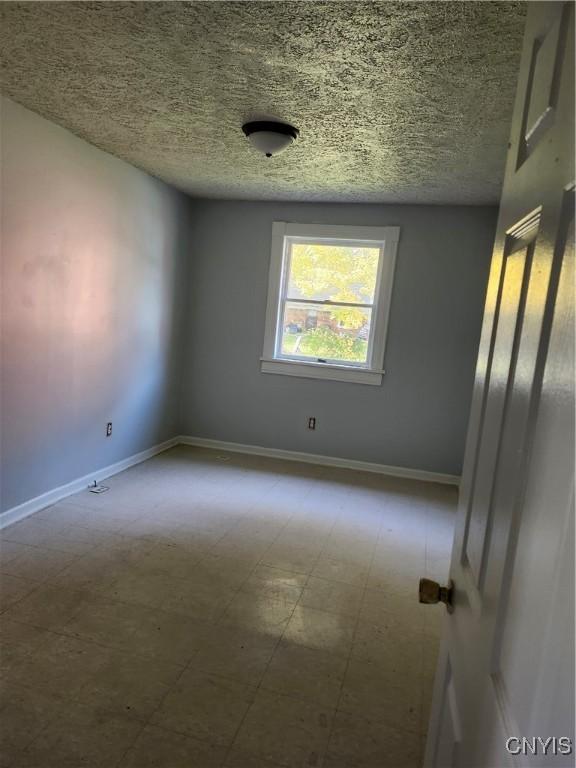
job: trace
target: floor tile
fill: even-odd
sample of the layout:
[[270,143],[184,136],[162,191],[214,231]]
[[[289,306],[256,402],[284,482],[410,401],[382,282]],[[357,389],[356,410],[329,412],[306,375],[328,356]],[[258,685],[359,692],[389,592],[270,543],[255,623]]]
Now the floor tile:
[[289,544],[275,543],[266,553],[262,558],[262,564],[281,569],[303,574],[309,574],[313,569],[317,561],[319,552],[317,548],[308,549],[301,545],[295,544]]
[[275,599],[297,602],[301,597],[303,588],[307,580],[307,575],[283,570],[264,565],[258,565],[246,580],[240,585],[240,591]]
[[[263,557],[270,546],[270,542],[259,540],[256,536],[251,537],[246,534],[237,535],[234,528],[215,543],[211,549],[210,555],[214,557],[223,558],[239,561],[250,568],[254,567]],[[245,579],[246,573],[242,574]]]
[[412,670],[419,675],[422,668],[423,648],[424,642],[422,632],[400,625],[391,626],[364,624],[359,621],[352,649],[352,657],[369,661],[390,669],[404,668]]
[[80,766],[92,768],[109,768],[117,763],[135,740],[142,727],[140,723],[111,713],[107,711],[75,703],[73,707],[68,706],[65,711],[37,736],[21,754],[17,762],[18,768],[74,768]]
[[312,576],[323,578],[361,588],[364,588],[368,575],[368,565],[364,562],[352,561],[342,558],[321,556],[312,571]]
[[4,678],[10,683],[19,683],[32,689],[41,690],[70,698],[74,696],[100,665],[103,650],[97,646],[71,637],[51,633],[47,633],[41,646],[33,653],[14,663]]
[[241,629],[231,625],[218,625],[210,628],[201,641],[198,650],[191,663],[194,668],[210,673],[232,678],[244,683],[257,685],[265,671],[277,645],[278,640],[275,635],[266,633],[262,634]]
[[209,621],[215,621],[221,616],[234,597],[235,590],[209,578],[203,573],[198,577],[194,570],[188,579],[174,578],[164,573],[146,573],[137,570],[127,573],[114,582],[106,591],[112,599],[165,610],[193,618]]
[[93,597],[91,601],[81,605],[72,618],[62,625],[61,631],[70,635],[95,642],[119,650],[157,657],[178,664],[187,664],[197,650],[197,643],[205,628],[204,623],[187,617],[156,609],[109,600],[101,596]]
[[252,571],[251,576],[271,585],[275,585],[279,586],[284,585],[288,587],[304,587],[308,579],[308,575],[297,572],[281,569],[263,564],[259,564]]
[[40,585],[39,587],[7,609],[4,615],[8,619],[18,621],[47,629],[60,629],[86,606],[92,602],[92,596],[86,592],[74,590],[67,590],[53,585]]
[[247,579],[254,566],[254,563],[248,562],[237,555],[231,556],[227,556],[215,554],[209,555],[200,562],[194,571],[193,578],[199,581],[224,587],[231,589],[238,589],[243,582]]
[[232,748],[228,753],[226,760],[223,764],[223,768],[285,768],[285,763],[279,763],[268,760],[264,760],[260,755],[249,754]]
[[52,635],[46,630],[18,622],[11,621],[3,617],[0,623],[0,673],[5,675],[10,672],[12,667],[40,649]]
[[46,520],[39,519],[36,514],[31,516],[13,524],[4,529],[0,530],[0,541],[2,545],[6,542],[14,542],[31,546],[42,546],[41,542],[45,537],[51,528],[50,523]]
[[359,612],[360,623],[387,626],[393,620],[407,627],[411,627],[415,630],[422,629],[425,624],[427,615],[436,614],[434,606],[425,606],[419,603],[417,594],[408,595],[389,593],[378,590],[367,589],[364,593]]
[[341,614],[330,613],[297,605],[287,627],[283,637],[286,641],[315,649],[347,656],[353,641],[356,620],[352,617]]
[[97,655],[98,662],[77,692],[75,698],[88,704],[144,720],[148,719],[183,672],[183,667],[151,658],[139,657],[103,648]]
[[427,554],[424,575],[428,578],[443,583],[447,581],[449,577],[450,563],[450,552],[446,553],[448,554],[431,556]]
[[428,639],[434,639],[436,647],[441,638],[445,623],[448,617],[445,605],[441,603],[436,605],[432,604],[422,606],[423,610],[423,620],[422,624],[425,637]]
[[299,602],[300,606],[322,610],[327,612],[356,617],[360,610],[364,591],[360,588],[336,581],[331,581],[311,575],[307,582]]
[[244,720],[233,745],[234,749],[241,753],[291,767],[301,766],[320,767],[327,746],[333,714],[332,710],[321,706],[266,691],[260,689],[254,702]]
[[171,768],[223,766],[230,768],[368,768],[420,766],[430,706],[436,661],[445,614],[441,606],[420,606],[416,589],[421,575],[447,573],[456,495],[454,491],[406,480],[230,453],[221,461],[212,450],[178,447],[109,479],[110,491],[100,497],[83,491],[0,532],[0,644],[1,768]]
[[2,566],[7,564],[17,558],[17,557],[30,551],[30,545],[18,543],[10,540],[1,539],[0,542],[0,572],[2,572]]
[[294,601],[281,596],[271,596],[239,592],[234,597],[221,619],[221,624],[230,624],[238,626],[262,635],[277,637],[282,636],[296,608]]
[[419,580],[424,574],[424,564],[412,566],[400,566],[385,564],[377,564],[373,563],[368,575],[366,585],[368,589],[377,590],[381,590],[387,594],[391,594],[404,596],[408,599],[417,597],[418,591]]
[[81,602],[77,609],[67,622],[60,625],[61,631],[69,635],[104,645],[131,651],[134,644],[133,637],[139,626],[148,614],[147,609],[108,599],[104,597],[98,597],[86,602]]
[[94,592],[107,591],[125,572],[125,564],[120,557],[116,557],[111,549],[98,548],[97,551],[74,561],[55,574],[50,575],[48,579],[50,584],[61,586],[68,590],[84,590]]
[[371,722],[366,719],[338,712],[335,717],[331,737],[323,768],[418,768],[421,764],[421,741],[413,734],[387,725],[382,722]]
[[339,710],[377,722],[384,722],[391,727],[397,727],[417,733],[421,732],[422,698],[422,680],[420,675],[407,674],[406,670],[385,667],[379,664],[352,659],[349,663],[344,680],[341,697],[338,706]]
[[138,562],[137,567],[151,574],[164,575],[176,579],[190,579],[202,557],[207,555],[209,549],[199,542],[193,545],[189,538],[184,539],[187,533],[183,531],[180,540],[181,547],[178,540],[163,538],[161,531],[158,536],[148,537],[153,545]]
[[261,683],[262,688],[288,695],[334,709],[337,705],[346,667],[345,657],[310,648],[281,641],[272,658]]
[[96,547],[96,542],[89,535],[88,530],[75,525],[59,523],[48,519],[39,519],[34,515],[4,530],[1,535],[3,541],[20,543],[79,556],[87,553]]
[[10,560],[3,568],[4,573],[14,576],[39,581],[44,581],[49,577],[57,574],[77,559],[77,555],[36,547],[30,547],[27,551]]
[[208,625],[203,621],[169,612],[143,608],[141,613],[136,615],[134,630],[130,636],[128,650],[145,655],[150,655],[169,662],[184,665],[189,663],[197,651]]
[[4,681],[0,687],[0,713],[2,724],[0,731],[0,765],[9,766],[33,740],[45,729],[65,712],[67,705],[61,698],[49,693],[12,685]]
[[254,698],[255,688],[231,679],[212,675],[190,668],[182,676],[164,699],[160,707],[152,716],[152,722],[167,729],[193,736],[221,746],[226,746],[231,743],[237,730]]
[[322,557],[329,558],[351,560],[369,567],[376,542],[373,535],[367,539],[363,538],[357,538],[352,534],[348,534],[343,531],[335,535],[333,533],[326,541],[322,550]]
[[0,573],[0,611],[4,610],[18,602],[31,593],[40,586],[39,582],[26,578]]
[[132,747],[128,750],[118,768],[219,768],[226,754],[226,749],[188,736],[168,731],[152,725],[147,725],[139,735]]

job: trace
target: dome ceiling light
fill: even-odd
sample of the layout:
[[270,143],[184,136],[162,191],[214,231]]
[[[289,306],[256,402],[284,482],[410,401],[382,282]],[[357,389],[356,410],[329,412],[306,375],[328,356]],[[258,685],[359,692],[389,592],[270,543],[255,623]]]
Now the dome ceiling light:
[[246,123],[242,126],[242,130],[256,150],[264,154],[269,158],[282,152],[294,142],[299,134],[299,130],[291,125],[286,123],[269,121],[252,121]]

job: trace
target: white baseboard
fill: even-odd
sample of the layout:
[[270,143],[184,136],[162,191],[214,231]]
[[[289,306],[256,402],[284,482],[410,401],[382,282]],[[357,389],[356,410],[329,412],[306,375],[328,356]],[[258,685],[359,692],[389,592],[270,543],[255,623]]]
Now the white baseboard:
[[191,436],[182,435],[177,439],[180,444],[214,449],[218,450],[263,456],[326,466],[338,467],[387,475],[397,477],[458,486],[460,481],[460,476],[427,471],[329,456],[236,443]]
[[0,515],[0,530],[21,520],[36,512],[88,487],[95,479],[102,480],[119,473],[128,468],[144,461],[178,444],[180,439],[175,437],[106,467],[94,471],[82,477],[44,493],[17,506],[7,510]]
[[459,476],[426,471],[308,453],[263,447],[182,435],[168,440],[113,464],[95,471],[42,494],[0,514],[0,530],[21,520],[36,512],[88,487],[95,479],[104,480],[179,444],[208,448],[224,451],[255,455],[326,466],[338,467],[387,475],[397,477],[458,486],[460,480]]

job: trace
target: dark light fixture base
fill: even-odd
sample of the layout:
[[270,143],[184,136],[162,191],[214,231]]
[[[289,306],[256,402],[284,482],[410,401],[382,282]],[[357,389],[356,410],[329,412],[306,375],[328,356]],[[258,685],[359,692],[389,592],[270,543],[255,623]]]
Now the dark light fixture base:
[[256,132],[261,132],[263,131],[288,135],[295,139],[299,136],[299,130],[290,124],[272,121],[250,121],[242,125],[242,130],[247,137]]

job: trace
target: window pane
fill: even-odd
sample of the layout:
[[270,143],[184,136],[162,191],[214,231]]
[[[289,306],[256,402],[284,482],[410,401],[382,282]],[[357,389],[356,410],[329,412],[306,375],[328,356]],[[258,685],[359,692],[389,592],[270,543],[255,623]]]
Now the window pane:
[[281,354],[309,358],[314,361],[319,359],[353,363],[366,363],[372,309],[366,308],[346,307],[304,304],[288,301],[285,305],[284,317],[281,332]]
[[288,279],[287,298],[294,299],[330,300],[337,302],[363,303],[372,304],[374,300],[380,248],[333,245],[324,245],[313,243],[291,243],[290,269]]

